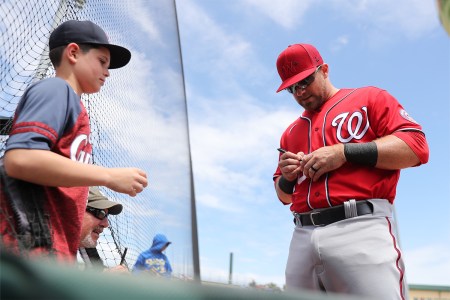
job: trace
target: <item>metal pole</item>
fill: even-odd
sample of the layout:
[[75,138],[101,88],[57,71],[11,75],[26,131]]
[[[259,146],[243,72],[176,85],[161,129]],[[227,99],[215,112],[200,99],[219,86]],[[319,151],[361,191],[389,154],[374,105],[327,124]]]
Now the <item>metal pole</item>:
[[198,234],[197,221],[196,206],[195,191],[194,178],[192,164],[192,160],[190,140],[189,131],[189,123],[187,109],[187,101],[184,76],[183,61],[181,49],[180,32],[179,34],[177,11],[176,5],[176,1],[173,0],[173,4],[175,12],[175,18],[177,26],[178,42],[180,48],[179,51],[181,65],[181,69],[183,84],[183,89],[184,97],[186,105],[187,135],[188,139],[189,159],[190,170],[191,202],[191,228],[192,244],[192,248],[194,279],[196,281],[201,282],[200,266],[199,253]]
[[231,286],[232,282],[232,271],[233,267],[232,269],[233,265],[233,252],[230,252],[230,257],[229,272],[229,278],[228,282]]

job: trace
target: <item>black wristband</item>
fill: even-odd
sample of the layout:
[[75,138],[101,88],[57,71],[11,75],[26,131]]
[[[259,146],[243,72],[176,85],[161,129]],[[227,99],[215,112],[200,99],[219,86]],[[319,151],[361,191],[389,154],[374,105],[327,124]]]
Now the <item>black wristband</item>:
[[297,180],[292,181],[288,181],[287,179],[282,176],[280,176],[280,178],[278,182],[278,185],[280,189],[281,190],[287,194],[293,194],[293,190],[295,185],[296,185]]
[[344,144],[344,154],[348,162],[373,167],[377,164],[378,154],[377,146],[375,142],[370,142],[368,143],[350,143]]

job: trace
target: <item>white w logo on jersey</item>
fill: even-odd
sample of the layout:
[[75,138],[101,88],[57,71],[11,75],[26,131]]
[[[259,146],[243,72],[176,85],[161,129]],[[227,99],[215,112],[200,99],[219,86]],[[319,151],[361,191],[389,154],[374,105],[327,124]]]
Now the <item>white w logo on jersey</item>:
[[[361,112],[357,111],[352,113],[348,119],[346,118],[349,116],[349,112],[339,114],[333,119],[332,124],[333,128],[337,126],[337,137],[339,141],[343,143],[347,143],[353,139],[358,140],[362,138],[367,131],[369,127],[369,122],[367,114],[367,107],[362,107],[362,109],[365,113],[365,118]],[[342,137],[341,133],[344,125],[347,122],[348,137],[346,138]],[[354,128],[352,128],[353,124],[353,120],[357,117],[357,121]],[[364,119],[366,119],[366,124],[363,130],[362,128]]]

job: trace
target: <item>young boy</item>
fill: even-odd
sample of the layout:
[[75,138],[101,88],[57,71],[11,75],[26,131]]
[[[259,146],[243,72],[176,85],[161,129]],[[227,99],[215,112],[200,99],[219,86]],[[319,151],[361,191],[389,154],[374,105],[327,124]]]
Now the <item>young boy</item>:
[[52,32],[49,40],[50,58],[56,70],[56,77],[42,80],[30,86],[23,95],[15,113],[13,126],[7,143],[3,161],[4,167],[0,174],[0,198],[1,202],[0,221],[3,246],[15,249],[23,254],[55,255],[57,259],[74,261],[79,243],[82,222],[86,207],[89,186],[105,186],[117,192],[135,196],[147,186],[147,177],[145,171],[135,168],[107,168],[91,164],[91,153],[89,117],[81,101],[81,94],[98,92],[109,76],[109,69],[124,67],[132,57],[130,51],[120,46],[110,44],[104,31],[97,25],[89,21],[70,20],[63,23]]

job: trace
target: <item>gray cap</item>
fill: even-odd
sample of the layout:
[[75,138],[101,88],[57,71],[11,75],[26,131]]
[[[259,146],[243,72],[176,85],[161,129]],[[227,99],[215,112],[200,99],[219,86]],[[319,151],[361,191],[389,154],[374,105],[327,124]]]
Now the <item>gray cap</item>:
[[121,213],[123,206],[119,203],[108,200],[108,198],[101,193],[98,187],[90,187],[89,189],[89,193],[87,206],[92,208],[101,209],[108,209],[108,213],[112,215],[116,215]]

